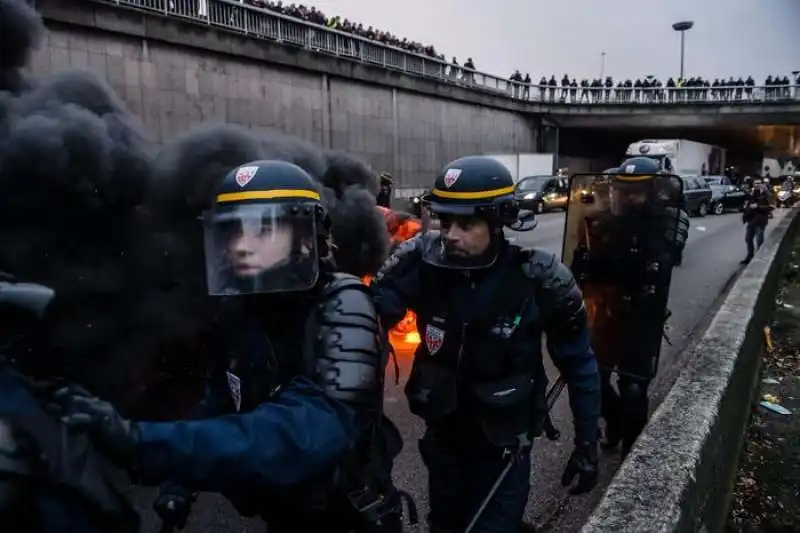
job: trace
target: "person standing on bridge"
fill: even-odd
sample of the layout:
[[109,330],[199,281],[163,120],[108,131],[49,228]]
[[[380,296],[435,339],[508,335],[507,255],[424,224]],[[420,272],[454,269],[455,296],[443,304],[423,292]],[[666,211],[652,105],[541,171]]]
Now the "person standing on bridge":
[[[577,479],[572,494],[589,491],[598,483],[598,426],[600,395],[598,367],[590,346],[585,305],[571,272],[551,253],[538,249],[522,249],[508,242],[503,227],[521,230],[534,229],[522,219],[513,195],[513,179],[505,166],[490,157],[472,156],[456,160],[444,167],[423,202],[440,223],[441,231],[427,231],[402,244],[378,272],[372,287],[377,308],[387,328],[395,325],[410,309],[415,313],[421,339],[405,390],[411,412],[425,420],[426,431],[418,446],[427,469],[430,510],[428,522],[433,533],[517,533],[529,494],[531,440],[540,435],[549,405],[546,396],[547,379],[542,356],[542,334],[546,333],[549,353],[567,383],[574,417],[575,445],[561,480],[566,487]],[[491,491],[500,478],[499,489]]]

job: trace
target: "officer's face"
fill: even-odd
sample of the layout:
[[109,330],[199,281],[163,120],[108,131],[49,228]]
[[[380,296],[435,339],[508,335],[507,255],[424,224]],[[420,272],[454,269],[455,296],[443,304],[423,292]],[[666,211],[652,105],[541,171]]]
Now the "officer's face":
[[228,258],[234,275],[241,278],[254,277],[267,270],[289,256],[292,243],[292,228],[286,224],[259,224],[259,227],[248,227],[245,222],[240,230],[231,236],[228,246]]
[[487,222],[480,218],[469,216],[440,216],[441,233],[447,253],[459,257],[475,257],[484,253],[489,247],[491,240],[491,231]]

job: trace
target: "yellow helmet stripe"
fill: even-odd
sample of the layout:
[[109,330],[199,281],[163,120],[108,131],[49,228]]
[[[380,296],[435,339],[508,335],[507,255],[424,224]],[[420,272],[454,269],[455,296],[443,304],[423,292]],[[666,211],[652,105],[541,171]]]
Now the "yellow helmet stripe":
[[264,200],[279,199],[298,198],[315,200],[320,201],[320,195],[317,191],[297,189],[276,189],[272,190],[265,190],[245,191],[219,194],[216,198],[217,203],[222,203],[253,200]]
[[619,174],[611,178],[618,181],[627,182],[640,182],[652,180],[656,177],[653,175],[638,175],[640,176],[633,175],[629,175]]
[[504,188],[491,190],[468,192],[461,192],[447,191],[436,188],[433,189],[433,195],[443,198],[462,200],[487,199],[514,193],[514,186],[510,186]]

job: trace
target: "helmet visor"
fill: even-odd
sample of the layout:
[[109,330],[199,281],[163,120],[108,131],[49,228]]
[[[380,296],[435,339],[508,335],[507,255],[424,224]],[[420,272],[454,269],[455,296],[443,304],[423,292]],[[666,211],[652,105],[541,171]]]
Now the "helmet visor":
[[293,209],[294,205],[270,204],[252,204],[212,210],[204,215],[204,242],[208,291],[210,295],[231,295],[302,291],[311,289],[316,283],[319,273],[319,266],[314,212],[307,213]]

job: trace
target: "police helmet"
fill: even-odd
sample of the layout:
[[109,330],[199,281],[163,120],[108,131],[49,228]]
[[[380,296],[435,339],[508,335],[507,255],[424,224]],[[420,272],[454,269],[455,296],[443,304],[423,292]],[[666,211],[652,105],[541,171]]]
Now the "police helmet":
[[649,175],[656,175],[661,173],[661,168],[658,162],[653,159],[645,157],[634,157],[626,160],[621,164],[617,170],[617,175],[638,175],[642,176]]
[[683,181],[677,177],[664,172],[661,168],[658,161],[645,157],[634,157],[623,161],[619,168],[612,174],[612,210],[619,212],[629,212],[631,208],[654,207],[658,205],[680,206],[683,201]]
[[514,197],[514,180],[507,167],[492,157],[484,156],[469,156],[460,158],[446,165],[437,176],[432,191],[423,198],[423,202],[434,215],[440,216],[445,214],[483,217],[498,226],[509,225],[517,221],[520,212]]
[[311,289],[318,281],[320,258],[327,255],[327,237],[330,226],[330,220],[322,203],[319,186],[315,180],[301,168],[287,161],[252,161],[231,170],[218,186],[211,208],[204,215],[205,248],[208,289],[210,295],[229,295],[301,291]]

